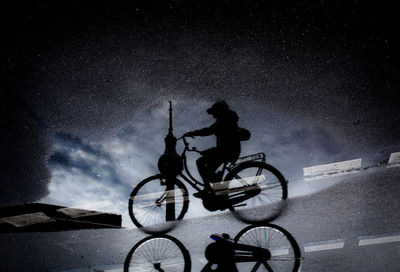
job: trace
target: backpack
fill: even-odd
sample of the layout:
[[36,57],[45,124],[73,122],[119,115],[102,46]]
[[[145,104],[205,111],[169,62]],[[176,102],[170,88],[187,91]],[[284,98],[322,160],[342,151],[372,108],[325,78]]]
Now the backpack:
[[242,128],[239,127],[237,130],[236,135],[240,141],[248,141],[250,139],[251,135],[250,131],[246,129]]

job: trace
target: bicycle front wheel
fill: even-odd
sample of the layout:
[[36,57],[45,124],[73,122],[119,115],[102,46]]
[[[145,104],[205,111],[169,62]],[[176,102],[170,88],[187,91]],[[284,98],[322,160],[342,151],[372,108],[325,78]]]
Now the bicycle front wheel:
[[240,197],[245,200],[231,206],[230,210],[243,221],[247,223],[253,223],[266,222],[276,218],[281,212],[284,207],[284,201],[287,197],[287,183],[284,177],[277,169],[270,165],[262,162],[251,161],[243,163],[231,170],[224,179],[228,185],[228,199],[234,199]]
[[163,271],[167,272],[171,271],[178,272],[190,272],[191,268],[191,262],[190,255],[188,251],[179,240],[171,236],[165,235],[161,235],[154,237],[155,236],[146,237],[135,245],[128,254],[124,263],[124,272],[133,271],[131,272],[140,271]]
[[299,271],[301,259],[301,251],[294,237],[287,231],[281,227],[273,224],[264,224],[266,225],[253,226],[249,226],[238,233],[234,240],[236,243],[260,247],[266,249],[268,249],[271,254],[270,258],[267,260],[255,262],[243,263],[237,263],[237,267],[239,271],[255,271],[259,272],[264,271]]
[[129,214],[134,224],[139,228],[150,233],[158,233],[167,231],[171,229],[175,226],[176,220],[179,220],[183,218],[188,209],[189,202],[188,191],[182,182],[176,178],[174,181],[174,190],[167,190],[166,180],[159,173],[142,181],[135,187],[130,196],[129,201]]

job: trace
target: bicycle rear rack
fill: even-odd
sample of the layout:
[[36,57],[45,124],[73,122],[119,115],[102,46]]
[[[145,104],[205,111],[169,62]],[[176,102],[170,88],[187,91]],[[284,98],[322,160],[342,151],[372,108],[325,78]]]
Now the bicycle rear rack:
[[235,165],[245,162],[249,161],[253,161],[260,160],[260,161],[265,162],[265,154],[261,152],[255,154],[253,154],[246,156],[241,157],[236,161]]

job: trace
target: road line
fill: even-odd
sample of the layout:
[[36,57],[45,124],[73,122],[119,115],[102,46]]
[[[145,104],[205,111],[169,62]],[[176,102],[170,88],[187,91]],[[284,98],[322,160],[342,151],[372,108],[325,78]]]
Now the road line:
[[[123,272],[124,268],[123,264],[118,264],[120,265],[106,265],[94,267],[93,271],[111,272]],[[145,271],[142,267],[140,271]],[[139,271],[138,269],[137,271]]]
[[189,200],[189,196],[184,195],[182,190],[178,189],[173,189],[175,190],[170,190],[151,193],[140,195],[132,196],[128,199],[133,200],[137,203],[133,204],[139,208],[163,205],[171,203],[181,203]]
[[391,153],[388,163],[388,166],[386,167],[393,167],[400,166],[400,152],[394,152],[396,153]]
[[289,249],[282,249],[278,250],[271,250],[271,256],[276,256],[289,255]]
[[[216,193],[216,195],[225,195],[229,193],[243,192],[248,191],[260,189],[260,187],[254,186],[265,180],[267,178],[263,175],[258,175],[260,176],[254,176],[245,178],[237,179],[226,181],[219,182],[210,184],[212,188]],[[264,187],[266,187],[265,184]]]
[[65,270],[61,270],[57,272],[93,272],[93,270],[91,270],[83,268],[84,269],[79,269]]
[[377,244],[383,244],[387,243],[400,242],[400,235],[388,235],[386,236],[369,236],[359,237],[358,240],[358,246],[372,245]]
[[304,180],[308,181],[318,179],[336,176],[354,173],[358,173],[361,168],[362,158],[351,160],[333,163],[314,166],[303,168]]
[[305,245],[304,246],[304,251],[307,252],[311,252],[329,250],[343,248],[345,240],[343,239],[336,239],[338,240],[320,241],[322,242],[309,243]]

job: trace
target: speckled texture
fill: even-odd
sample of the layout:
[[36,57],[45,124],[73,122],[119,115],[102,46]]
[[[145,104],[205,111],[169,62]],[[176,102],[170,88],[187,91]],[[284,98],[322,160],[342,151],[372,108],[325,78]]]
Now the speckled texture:
[[[295,1],[202,1],[197,4],[188,4],[184,1],[136,1],[94,2],[66,1],[62,3],[50,1],[18,1],[3,6],[1,12],[2,42],[0,46],[1,98],[1,164],[6,170],[0,171],[0,205],[41,200],[57,185],[69,185],[104,197],[86,200],[90,202],[109,202],[107,206],[124,206],[132,186],[145,176],[162,151],[162,140],[166,132],[163,121],[166,101],[171,99],[178,104],[175,113],[181,115],[175,126],[177,135],[210,123],[203,111],[217,98],[226,99],[239,116],[241,125],[250,129],[253,135],[244,148],[248,153],[262,151],[267,152],[267,159],[288,177],[299,175],[302,167],[362,157],[367,160],[379,154],[399,151],[399,72],[398,9],[393,6],[361,1]],[[66,205],[85,204],[71,199],[70,194],[81,200],[86,196],[69,191],[65,194],[52,195],[52,202],[59,201]],[[68,164],[54,165],[55,158],[71,158]],[[133,157],[142,164],[126,165]],[[68,184],[73,178],[79,184]],[[135,173],[126,174],[127,167]]]

